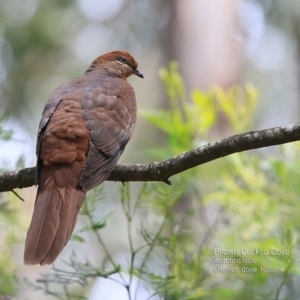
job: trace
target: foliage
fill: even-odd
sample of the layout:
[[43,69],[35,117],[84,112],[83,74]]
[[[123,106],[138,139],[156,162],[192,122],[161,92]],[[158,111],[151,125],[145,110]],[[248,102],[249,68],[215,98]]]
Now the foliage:
[[8,130],[4,129],[2,125],[1,124],[8,119],[9,115],[10,114],[6,113],[1,117],[0,118],[0,141],[7,141],[11,140],[13,134],[12,130]]
[[14,295],[16,291],[16,287],[15,282],[16,278],[15,276],[16,266],[13,262],[12,248],[16,245],[17,241],[17,234],[16,230],[18,226],[13,224],[17,224],[17,220],[18,212],[15,207],[13,203],[15,203],[15,199],[12,197],[6,201],[1,196],[0,201],[0,235],[1,239],[0,250],[1,255],[0,256],[0,295]]
[[[13,258],[11,249],[16,245],[17,241],[18,213],[15,203],[14,195],[13,194],[5,198],[3,194],[0,197],[0,237],[1,241],[0,246],[0,295],[14,295],[16,291],[15,279],[16,279],[14,274],[17,266],[13,263]],[[1,124],[7,119],[8,115],[4,114],[0,119],[0,142],[3,141],[3,142],[8,141],[12,138],[13,132],[9,130],[4,129]]]

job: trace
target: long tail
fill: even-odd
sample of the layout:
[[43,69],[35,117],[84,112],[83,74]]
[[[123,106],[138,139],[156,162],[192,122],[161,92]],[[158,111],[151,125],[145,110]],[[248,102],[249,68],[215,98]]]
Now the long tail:
[[57,257],[67,243],[74,229],[76,222],[78,213],[83,203],[85,197],[85,193],[81,189],[77,187],[78,179],[74,175],[70,167],[59,169],[54,167],[49,169],[43,169],[41,173],[41,182],[38,189],[34,210],[30,226],[27,233],[24,255],[24,264],[51,264]]

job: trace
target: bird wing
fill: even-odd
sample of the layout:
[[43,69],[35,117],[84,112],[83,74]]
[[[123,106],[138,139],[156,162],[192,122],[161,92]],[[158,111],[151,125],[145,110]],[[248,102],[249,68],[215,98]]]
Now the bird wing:
[[86,126],[90,131],[89,152],[80,177],[79,183],[83,191],[87,191],[105,180],[116,165],[123,151],[133,132],[136,118],[136,104],[134,91],[130,84],[125,79],[110,77],[99,85],[95,88],[91,88],[85,91],[82,96],[82,111],[81,115],[85,122]]
[[[44,132],[53,114],[59,105],[66,95],[71,94],[75,91],[74,87],[70,81],[66,83],[62,84],[55,89],[51,94],[44,108],[41,119],[39,124],[37,136],[36,152],[37,158],[37,164],[36,181],[36,185],[38,185],[40,181],[40,173],[42,165],[41,157],[41,149]],[[75,101],[79,101],[76,98]]]

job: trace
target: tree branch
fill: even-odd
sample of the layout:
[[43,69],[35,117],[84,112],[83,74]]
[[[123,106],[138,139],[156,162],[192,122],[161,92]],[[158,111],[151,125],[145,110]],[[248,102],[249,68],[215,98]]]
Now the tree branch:
[[[158,181],[170,184],[169,178],[174,175],[189,169],[211,161],[231,154],[248,150],[283,144],[300,140],[300,122],[283,127],[278,127],[236,135],[212,142],[198,148],[179,155],[162,162],[155,162],[148,164],[137,164],[117,165],[110,175],[108,180],[125,182],[130,181]],[[35,167],[20,170],[15,172],[7,172],[0,175],[0,192],[11,191],[16,188],[24,188],[34,185],[35,177]]]

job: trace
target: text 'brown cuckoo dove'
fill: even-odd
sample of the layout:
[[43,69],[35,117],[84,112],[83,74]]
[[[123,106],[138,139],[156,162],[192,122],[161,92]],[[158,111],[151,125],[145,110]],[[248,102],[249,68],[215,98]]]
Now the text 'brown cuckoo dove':
[[36,150],[37,156],[37,177],[36,182],[38,188],[32,220],[27,233],[24,256],[24,264],[51,264],[57,257],[67,243],[72,233],[76,223],[77,215],[82,205],[87,191],[105,181],[117,163],[134,130],[136,119],[136,103],[134,90],[125,78],[133,74],[143,78],[142,74],[137,69],[137,62],[129,53],[117,50],[103,55],[95,59],[83,76],[61,85],[52,92],[44,109],[39,127]]

